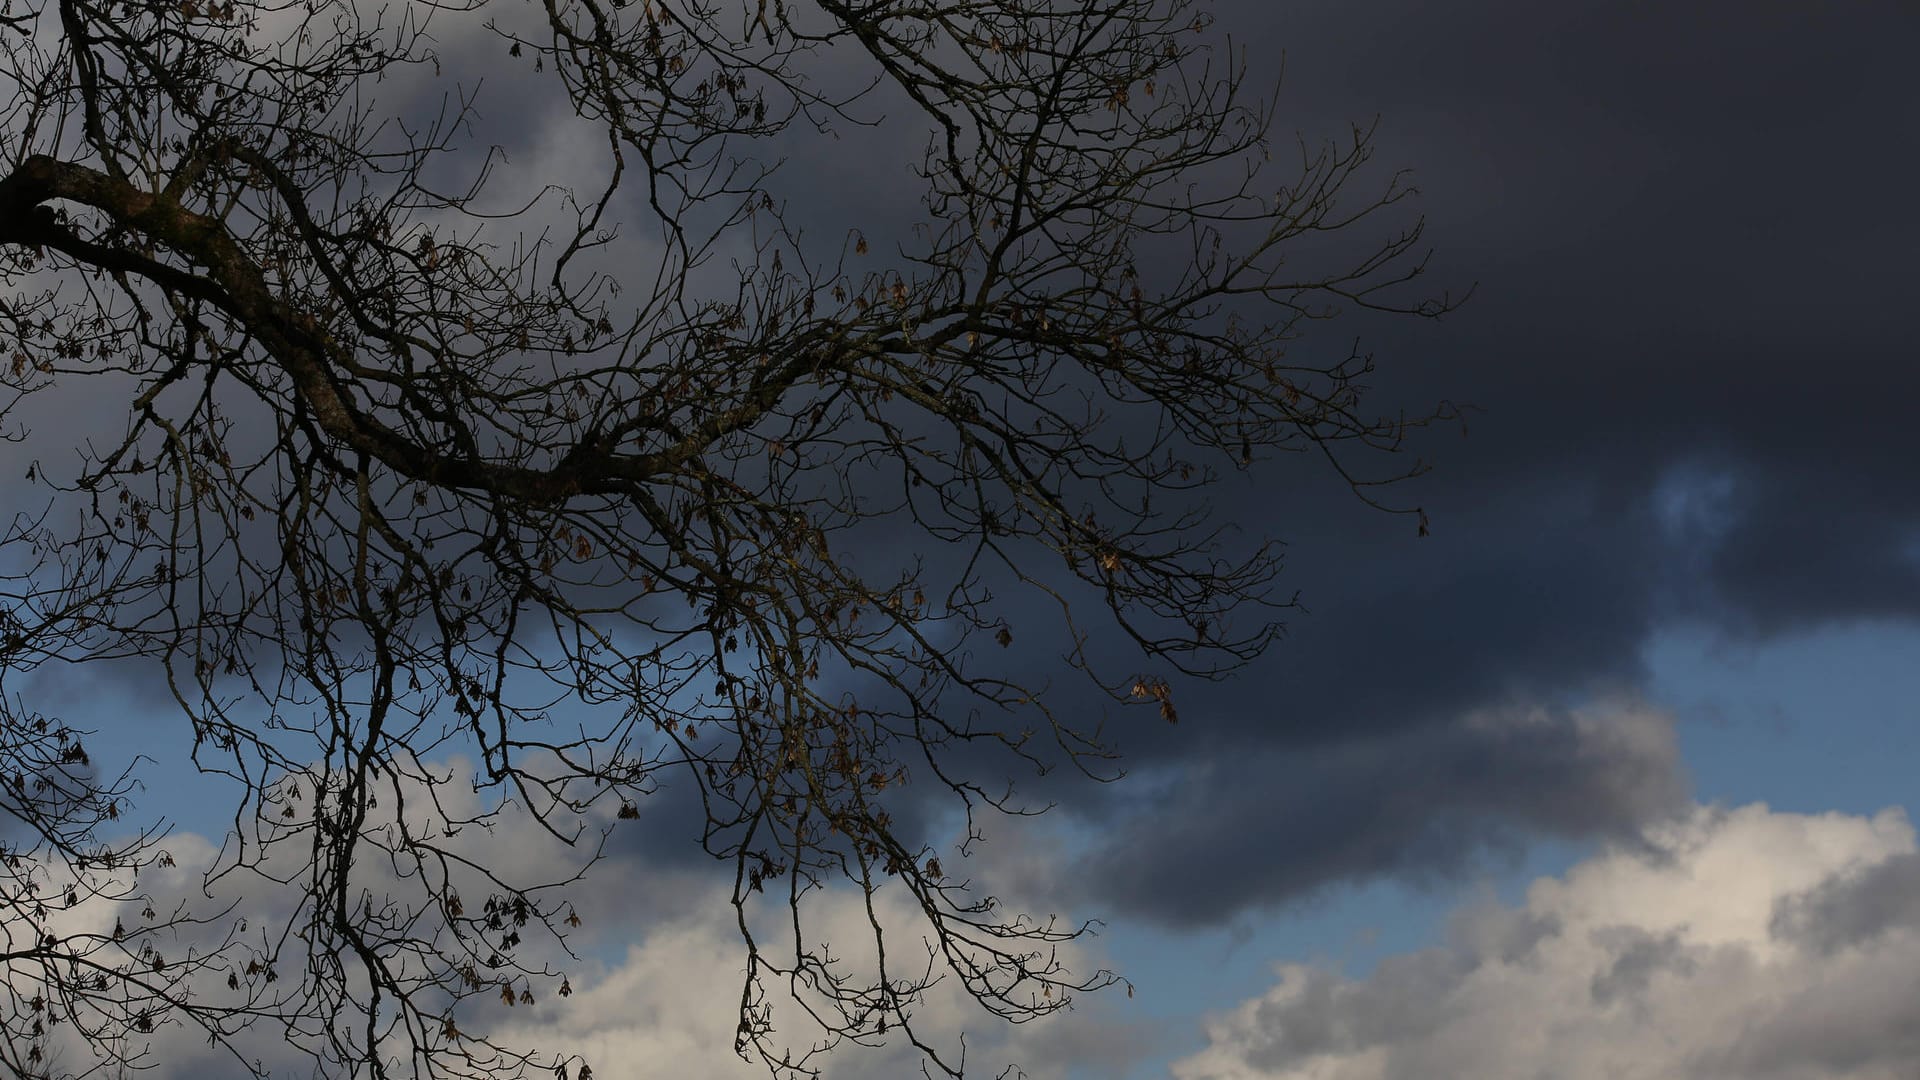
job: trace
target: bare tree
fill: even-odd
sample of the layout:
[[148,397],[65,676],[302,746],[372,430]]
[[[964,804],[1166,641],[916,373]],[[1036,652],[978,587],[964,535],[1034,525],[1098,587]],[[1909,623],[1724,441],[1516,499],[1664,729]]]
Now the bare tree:
[[[731,866],[744,948],[738,1047],[783,1075],[807,1075],[836,1043],[910,1039],[932,1070],[960,1075],[960,1057],[916,1027],[913,1008],[935,978],[955,980],[994,1015],[1025,1021],[1117,977],[1064,971],[1054,949],[1085,929],[1006,912],[941,867],[941,851],[888,812],[938,789],[957,810],[1026,812],[1006,777],[1069,762],[1100,778],[1110,752],[1096,724],[1064,713],[1015,639],[1062,658],[1113,699],[1174,719],[1177,679],[1214,677],[1257,655],[1275,637],[1277,549],[1225,529],[1204,498],[1215,477],[1288,451],[1320,455],[1361,493],[1414,469],[1384,459],[1423,418],[1365,411],[1363,356],[1299,360],[1287,348],[1308,324],[1356,307],[1434,315],[1448,306],[1397,290],[1422,269],[1417,224],[1362,247],[1321,244],[1409,193],[1397,175],[1355,196],[1370,141],[1269,145],[1269,103],[1244,93],[1244,61],[1191,0],[951,0],[943,2],[547,0],[506,10],[495,0],[8,0],[0,20],[0,251],[10,436],[45,395],[81,393],[121,434],[27,471],[37,499],[8,532],[0,679],[50,660],[142,659],[172,690],[201,770],[232,779],[239,811],[208,881],[292,890],[291,915],[248,928],[226,906],[153,912],[137,874],[169,860],[158,826],[127,833],[131,779],[92,772],[82,738],[5,690],[0,812],[15,823],[0,878],[7,998],[0,1057],[25,1076],[153,1063],[149,1031],[185,1023],[260,1072],[241,1035],[264,1026],[328,1076],[591,1074],[577,1054],[495,1044],[488,1017],[570,987],[565,968],[578,875],[524,882],[450,838],[514,815],[537,820],[584,872],[668,773],[698,788],[707,852]],[[917,220],[819,224],[806,170],[772,163],[874,125],[871,143],[920,138]],[[570,181],[518,193],[482,137],[470,59],[483,54],[526,94],[551,93],[600,157],[564,162]],[[877,936],[878,977],[851,977],[808,932],[807,898],[834,884],[911,895],[925,944]],[[59,912],[94,902],[126,909],[112,932],[67,926]],[[791,994],[818,1025],[776,1038],[772,1008]],[[787,906],[795,941],[763,942],[756,912]],[[1135,658],[1114,671],[1097,643],[1117,627]],[[54,1064],[45,1050],[62,1024],[87,1048]],[[483,811],[459,812],[447,791],[481,792]]]

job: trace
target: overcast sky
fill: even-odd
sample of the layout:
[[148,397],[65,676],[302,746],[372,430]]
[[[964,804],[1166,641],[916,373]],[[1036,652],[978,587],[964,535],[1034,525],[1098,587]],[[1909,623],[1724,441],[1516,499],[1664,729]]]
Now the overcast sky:
[[[1426,540],[1303,467],[1232,480],[1219,496],[1245,525],[1288,540],[1288,581],[1306,604],[1272,654],[1237,680],[1184,699],[1181,723],[1121,731],[1130,777],[1120,785],[1063,789],[1048,825],[1002,834],[997,875],[1043,902],[1109,922],[1090,955],[1118,966],[1138,987],[1016,1035],[982,1034],[1037,1075],[1215,1080],[1701,1076],[1911,1080],[1920,1070],[1920,864],[1907,814],[1920,808],[1920,476],[1916,475],[1920,223],[1911,195],[1920,155],[1909,51],[1920,38],[1914,3],[1222,1],[1221,22],[1269,80],[1287,64],[1277,123],[1316,138],[1379,115],[1378,164],[1413,169],[1440,284],[1476,286],[1473,302],[1438,323],[1350,322],[1337,331],[1377,354],[1383,395],[1471,404],[1470,425],[1426,437],[1435,470],[1409,492],[1434,522]],[[662,1054],[694,1076],[729,1076],[726,989],[671,974],[724,969],[723,922],[633,920],[576,1010],[552,1021],[603,1048],[601,1080],[661,1075]],[[680,855],[649,844],[608,868],[651,881]],[[689,1034],[717,1024],[712,1066]],[[888,1075],[877,1060],[845,1064],[846,1075]]]

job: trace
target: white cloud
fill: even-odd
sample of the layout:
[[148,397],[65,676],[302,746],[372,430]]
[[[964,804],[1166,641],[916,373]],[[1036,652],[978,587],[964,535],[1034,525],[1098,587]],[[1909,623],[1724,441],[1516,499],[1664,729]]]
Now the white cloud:
[[1727,1077],[1791,1080],[1909,1080],[1920,1073],[1920,866],[1913,828],[1900,809],[1865,817],[1776,813],[1758,804],[1731,810],[1704,808],[1654,835],[1655,851],[1610,850],[1532,886],[1521,908],[1486,900],[1457,912],[1443,946],[1389,960],[1363,979],[1301,964],[1281,964],[1274,988],[1207,1022],[1208,1047],[1172,1065],[1177,1080],[1379,1080],[1460,1076],[1478,1080]]
[[[637,1080],[669,1073],[687,1080],[751,1080],[768,1076],[765,1065],[745,1062],[732,1052],[746,962],[727,893],[717,888],[690,901],[677,916],[656,921],[637,934],[618,958],[583,971],[569,1000],[546,999],[514,1024],[489,1032],[506,1043],[577,1056],[592,1065],[595,1080]],[[948,978],[912,1010],[915,1033],[949,1056],[965,1043],[967,1076],[1018,1075],[1033,1080],[1058,1080],[1076,1066],[1120,1067],[1128,1057],[1148,1052],[1146,1033],[1131,1031],[1105,1008],[1086,1014],[1067,1013],[1015,1027],[987,1014]],[[858,892],[844,886],[813,897],[809,947],[829,946],[839,969],[859,981],[870,977],[875,965],[872,930]],[[879,1080],[922,1075],[920,1052],[896,1033],[879,1046],[843,1045],[807,1063],[837,1080]],[[922,918],[903,889],[878,892],[872,913],[884,927],[892,972],[914,974],[922,952]],[[774,1009],[775,1041],[799,1055],[821,1040],[822,1030],[771,980],[766,991]],[[756,934],[771,959],[791,954],[791,937],[776,918],[761,919]],[[1061,951],[1073,971],[1087,973],[1101,964],[1096,944],[1083,941]],[[1002,1072],[1017,1062],[1019,1073]]]
[[[566,903],[584,922],[569,940],[577,959],[532,933],[517,955],[525,964],[566,972],[570,994],[557,994],[558,979],[534,980],[532,1008],[477,999],[461,1008],[461,1029],[508,1047],[589,1062],[598,1080],[634,1080],[668,1073],[693,1080],[748,1080],[769,1075],[764,1064],[743,1062],[733,1051],[746,962],[725,866],[660,865],[622,848],[564,891]],[[143,869],[132,903],[88,902],[54,913],[54,930],[105,934],[147,902],[164,914],[182,903],[232,911],[203,932],[154,930],[155,942],[170,959],[200,951],[237,919],[249,920],[253,942],[301,919],[299,891],[244,872],[219,878],[208,893],[204,870],[222,861],[219,844],[184,830],[165,839],[171,864]],[[1081,1061],[1115,1064],[1144,1051],[1143,1037],[1100,1015],[1068,1017],[1013,1028],[982,1010],[949,977],[912,1010],[915,1032],[945,1054],[955,1053],[965,1036],[967,1074],[991,1077],[1016,1060],[1032,1080],[1053,1080]],[[437,802],[419,796],[403,800],[412,829],[514,881],[567,879],[583,856],[546,836],[525,814],[504,813],[489,827],[446,832],[446,821],[477,816],[483,805],[464,784],[443,788]],[[876,968],[872,925],[857,889],[842,885],[816,891],[804,906],[809,949],[830,951],[837,969],[864,986]],[[157,1079],[231,1073],[235,1062],[208,1047],[204,1033],[180,1022],[165,1022],[132,1048],[145,1047]],[[872,916],[886,927],[890,974],[895,980],[922,974],[925,917],[897,886],[876,893]],[[893,1032],[881,1047],[843,1046],[813,1062],[839,1080],[920,1076],[920,1053]],[[312,1075],[311,1038],[290,1042],[278,1025],[263,1021],[236,1040],[236,1050],[280,1076]],[[822,1041],[823,1031],[774,979],[765,986],[778,1044],[803,1052]],[[776,962],[792,956],[791,913],[771,890],[751,916],[763,953]],[[425,903],[412,877],[399,877],[377,857],[356,861],[355,889],[416,906]],[[194,998],[221,1003],[247,990],[228,991],[224,961],[197,974]],[[94,1059],[91,1050],[75,1041],[69,1024],[49,1040],[62,1068],[82,1069]],[[268,856],[265,870],[298,879],[308,849],[297,842]],[[1072,943],[1060,952],[1071,971],[1085,975],[1103,966],[1093,943]],[[400,811],[389,799],[368,828],[377,832]],[[471,899],[487,895],[482,883],[462,878],[459,891]],[[456,759],[443,767],[455,777],[471,772],[470,763]],[[291,972],[302,966],[297,942],[281,966]],[[298,977],[280,980],[279,989],[301,990]]]

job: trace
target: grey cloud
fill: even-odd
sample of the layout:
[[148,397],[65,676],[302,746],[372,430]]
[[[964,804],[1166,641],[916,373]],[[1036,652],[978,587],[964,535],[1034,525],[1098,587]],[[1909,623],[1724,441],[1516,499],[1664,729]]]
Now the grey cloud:
[[1449,920],[1446,937],[1458,953],[1492,959],[1504,965],[1518,965],[1533,955],[1544,940],[1561,933],[1564,927],[1562,918],[1554,913],[1508,908],[1497,903],[1489,896],[1483,902],[1460,909]]
[[1516,709],[1300,753],[1272,752],[1191,766],[1173,773],[1155,798],[1126,793],[1138,809],[1112,822],[1105,841],[1065,873],[1084,901],[1175,924],[1199,924],[1226,917],[1244,907],[1277,904],[1309,894],[1330,882],[1393,875],[1417,878],[1452,875],[1490,855],[1517,849],[1525,829],[1575,836],[1623,838],[1682,805],[1685,789],[1665,716],[1637,707],[1614,706],[1581,711]]
[[1614,956],[1611,965],[1595,976],[1589,986],[1594,1004],[1601,1006],[1642,994],[1656,975],[1668,971],[1684,976],[1694,974],[1695,962],[1687,953],[1678,930],[1656,935],[1635,927],[1604,927],[1593,932],[1592,942]]
[[1907,854],[1876,863],[1850,876],[1830,880],[1807,892],[1782,899],[1775,907],[1772,928],[1775,934],[1824,952],[1865,944],[1897,929],[1920,930],[1920,854]]
[[1717,1076],[1819,1080],[1861,1078],[1865,1080],[1906,1080],[1920,1063],[1920,972],[1911,967],[1911,952],[1903,950],[1899,955],[1910,962],[1905,969],[1883,964],[1839,986],[1802,987],[1785,998],[1763,1024],[1756,1024],[1751,1036],[1715,1062]]
[[1445,950],[1432,950],[1384,960],[1377,979],[1354,985],[1322,971],[1309,974],[1298,998],[1284,1006],[1267,1001],[1255,1014],[1272,1041],[1248,1054],[1249,1062],[1260,1067],[1279,1067],[1291,1060],[1329,1054],[1351,1053],[1380,1045],[1428,1036],[1448,1023],[1458,1010],[1444,991],[1464,977],[1475,964],[1474,958]]

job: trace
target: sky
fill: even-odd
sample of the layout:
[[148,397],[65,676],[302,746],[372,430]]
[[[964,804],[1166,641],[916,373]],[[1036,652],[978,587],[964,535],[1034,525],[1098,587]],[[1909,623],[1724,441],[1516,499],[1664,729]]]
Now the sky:
[[[1040,904],[1105,921],[1086,954],[1132,982],[1047,1023],[1007,1034],[952,1003],[936,1007],[1038,1076],[1203,1080],[1689,1076],[1879,1080],[1920,1075],[1920,783],[1920,489],[1911,437],[1920,373],[1912,321],[1920,227],[1909,196],[1920,153],[1908,57],[1920,20],[1912,3],[1228,1],[1217,11],[1259,79],[1280,76],[1276,126],[1318,139],[1379,117],[1376,163],[1413,169],[1437,283],[1474,290],[1471,302],[1438,322],[1350,319],[1337,329],[1376,355],[1386,398],[1469,405],[1468,424],[1422,437],[1434,469],[1405,492],[1433,521],[1425,539],[1302,464],[1228,479],[1216,496],[1247,529],[1280,535],[1305,609],[1258,665],[1182,700],[1181,723],[1118,731],[1127,780],[1045,790],[1059,807],[1040,823],[990,833],[981,873]],[[727,1030],[726,925],[702,917],[705,883],[689,859],[652,840],[610,863],[609,895],[662,890],[659,916],[609,903],[598,966],[574,1012],[526,1022],[600,1048],[595,1076],[738,1076],[696,1033]],[[49,699],[131,721],[142,705],[48,681]],[[884,1051],[828,1075],[891,1075]]]

